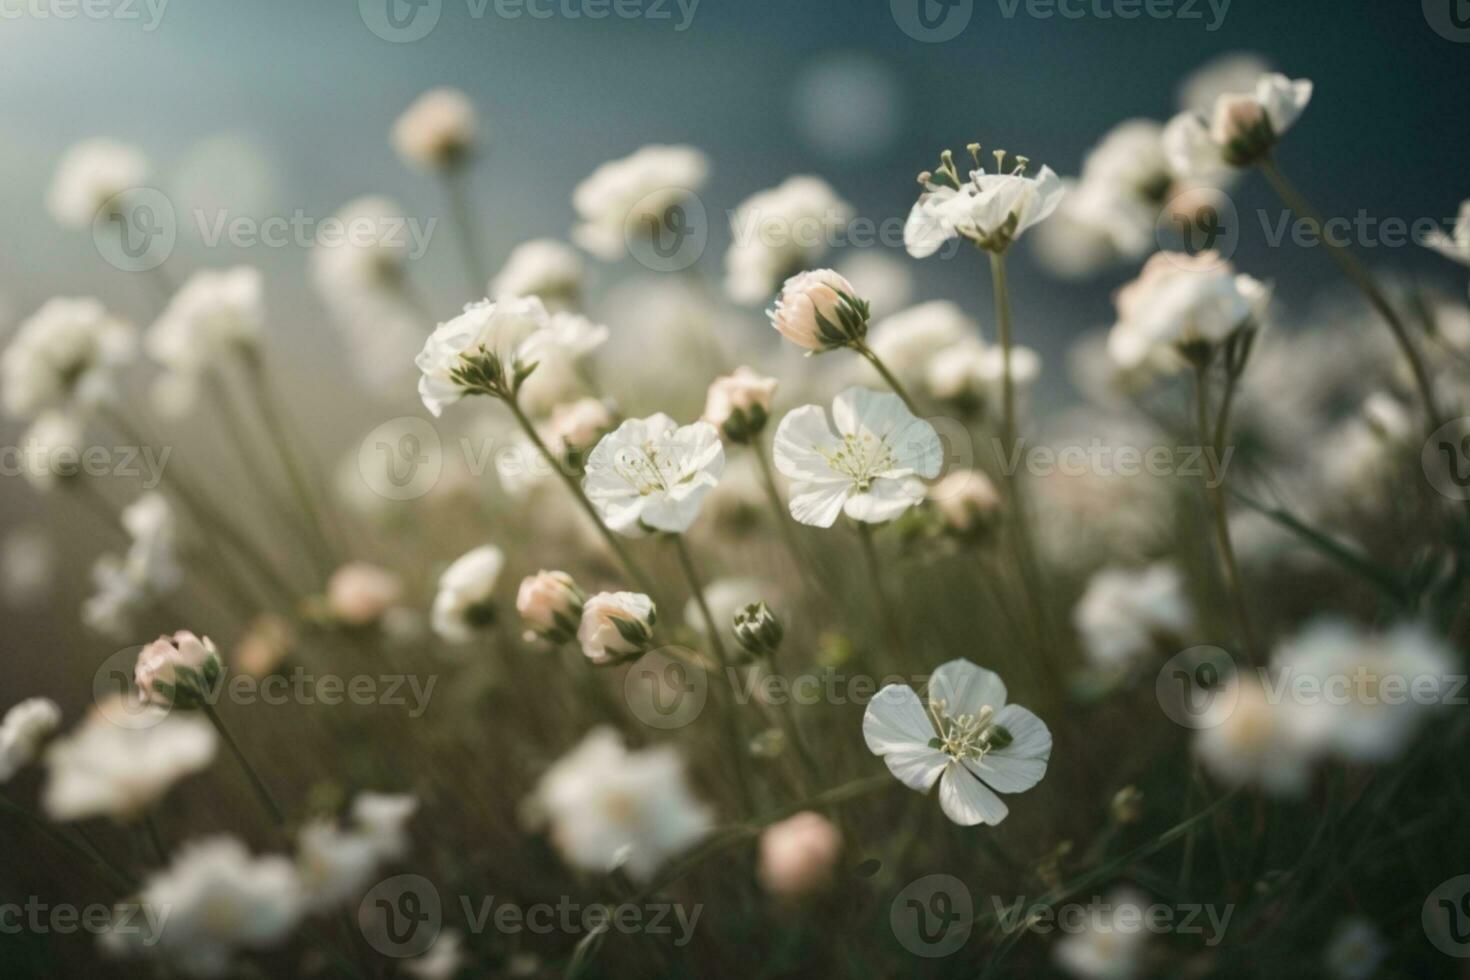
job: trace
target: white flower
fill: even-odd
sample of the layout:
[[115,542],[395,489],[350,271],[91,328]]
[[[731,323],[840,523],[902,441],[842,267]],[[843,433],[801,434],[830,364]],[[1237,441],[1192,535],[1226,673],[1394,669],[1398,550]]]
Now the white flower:
[[582,223],[571,231],[573,241],[599,258],[610,262],[624,254],[627,240],[648,237],[667,222],[669,213],[701,188],[708,173],[708,162],[703,152],[688,146],[648,145],[625,158],[604,163],[573,190],[573,205]]
[[45,493],[55,488],[59,481],[74,478],[81,473],[81,462],[85,441],[83,425],[75,415],[55,410],[46,410],[28,427],[22,438],[24,448],[20,455],[22,472],[28,483],[38,492]]
[[1390,951],[1379,930],[1371,921],[1360,916],[1352,916],[1339,922],[1323,953],[1323,961],[1332,980],[1368,980],[1375,975]]
[[46,698],[34,697],[15,704],[6,713],[0,724],[0,785],[8,781],[22,768],[34,760],[44,740],[59,726],[61,719],[60,709],[54,702]]
[[485,545],[466,553],[450,565],[440,577],[431,615],[432,628],[439,637],[451,643],[467,643],[493,619],[494,613],[491,597],[504,563],[504,552],[492,545]]
[[1470,265],[1470,200],[1465,200],[1461,205],[1452,233],[1448,234],[1436,227],[1425,236],[1423,244],[1462,264]]
[[478,136],[479,124],[473,104],[463,92],[449,87],[441,87],[426,92],[413,102],[394,123],[391,135],[394,148],[406,163],[428,169],[450,168],[459,164],[467,157]]
[[1094,574],[1073,613],[1073,622],[1088,656],[1096,665],[1117,669],[1126,668],[1156,652],[1186,639],[1194,627],[1195,617],[1185,594],[1181,576],[1174,566],[1161,563],[1141,569],[1106,568]]
[[225,270],[205,270],[195,273],[177,292],[147,334],[145,344],[149,356],[177,374],[197,380],[236,351],[249,350],[258,346],[264,329],[263,281],[260,272],[252,267],[240,266]]
[[402,583],[397,575],[387,570],[365,562],[355,561],[339,566],[328,579],[326,590],[327,607],[333,617],[340,622],[350,626],[366,626],[377,622],[399,599],[402,593]]
[[[951,301],[936,300],[922,303],[893,314],[874,324],[866,343],[889,370],[906,386],[923,384],[929,367],[940,360],[949,350],[967,339],[978,338],[980,326]],[[866,360],[860,362],[863,377],[877,380],[877,375]]]
[[831,883],[834,869],[842,849],[841,831],[829,819],[813,811],[803,811],[765,828],[760,837],[757,876],[766,892],[784,898],[796,898],[819,890]]
[[0,376],[5,410],[14,417],[29,418],[48,408],[87,407],[109,400],[115,392],[115,377],[122,366],[132,360],[137,345],[133,326],[109,313],[96,299],[52,298],[21,324],[0,358]]
[[158,932],[122,928],[124,921],[105,935],[104,944],[115,952],[155,957],[195,978],[228,975],[234,955],[241,950],[265,950],[283,943],[305,914],[296,871],[290,860],[276,855],[253,857],[244,843],[235,838],[222,835],[186,843],[176,852],[170,867],[149,877],[138,898],[148,914],[145,921],[160,923]]
[[1315,751],[1301,732],[1300,719],[1290,703],[1271,699],[1254,676],[1238,675],[1217,693],[1215,724],[1197,731],[1192,749],[1208,771],[1229,786],[1255,785],[1276,796],[1298,797],[1307,787]]
[[1132,980],[1144,973],[1146,948],[1150,934],[1144,911],[1150,906],[1147,897],[1130,888],[1112,891],[1103,902],[1088,909],[1082,929],[1068,932],[1052,949],[1057,965],[1079,980]]
[[[208,766],[216,753],[217,737],[209,722],[196,714],[172,713],[161,707],[118,707],[112,710],[105,706],[89,715],[75,731],[53,742],[44,755],[49,777],[42,794],[42,805],[52,820],[67,821],[107,815],[120,820],[134,819],[157,800],[177,781]],[[126,713],[128,726],[115,723],[110,716]]]
[[851,283],[829,268],[798,273],[785,282],[773,308],[766,313],[771,324],[783,337],[800,347],[814,353],[849,345],[863,339],[867,332],[869,313],[867,304],[858,298]]
[[565,572],[541,570],[536,575],[526,577],[519,586],[516,603],[517,610],[534,633],[556,642],[563,642],[578,633],[584,597],[572,577]]
[[404,210],[397,202],[382,196],[373,195],[356,198],[343,205],[334,217],[343,230],[339,240],[324,240],[325,234],[320,235],[309,252],[315,281],[322,294],[334,303],[352,305],[359,291],[397,290],[402,286],[409,255],[410,240],[405,232],[406,220]]
[[1251,93],[1260,77],[1272,72],[1272,66],[1258,55],[1242,52],[1230,52],[1209,61],[1192,71],[1178,86],[1177,103],[1181,109],[1202,113],[1208,113],[1222,95]]
[[1180,177],[1211,179],[1230,169],[1248,166],[1263,158],[1300,117],[1312,97],[1313,85],[1308,79],[1292,80],[1277,72],[1259,77],[1252,93],[1225,92],[1217,96],[1208,117],[1198,112],[1186,111],[1174,117],[1165,128],[1163,139],[1165,152],[1173,171]]
[[585,397],[573,402],[559,404],[554,407],[546,427],[547,440],[551,447],[563,454],[584,452],[593,447],[601,437],[611,429],[614,423],[613,415],[602,401],[595,398]]
[[959,469],[950,473],[928,490],[928,497],[948,529],[961,535],[990,528],[1003,507],[1000,494],[988,476],[979,470]]
[[747,366],[740,366],[731,374],[717,378],[708,389],[703,420],[718,428],[724,436],[736,442],[747,442],[763,430],[768,419],[778,382],[776,378],[762,375]]
[[409,845],[406,829],[409,820],[418,812],[419,799],[411,794],[392,794],[363,791],[354,798],[351,813],[358,829],[371,837],[380,854],[387,860],[398,859],[406,853]]
[[693,797],[685,779],[684,765],[676,750],[667,745],[629,753],[618,734],[608,727],[589,732],[580,745],[553,765],[541,779],[532,801],[549,821],[552,839],[565,860],[579,870],[601,873],[622,867],[634,882],[647,882],[664,862],[701,840],[712,827],[712,812]]
[[450,980],[458,974],[466,962],[461,935],[457,930],[447,929],[438,934],[430,948],[423,955],[404,964],[403,970],[419,980]]
[[841,512],[858,521],[877,523],[890,521],[925,497],[925,488],[917,477],[929,479],[939,475],[944,449],[932,425],[910,413],[898,396],[854,387],[841,392],[832,402],[831,423],[821,406],[803,406],[784,416],[774,438],[774,458],[777,469],[793,481],[789,506],[793,519],[810,526],[831,527]]
[[325,910],[354,898],[360,894],[383,862],[399,858],[406,851],[407,841],[404,826],[417,808],[416,797],[363,793],[353,803],[354,827],[345,830],[331,820],[316,820],[303,827],[298,837],[297,870],[304,902],[311,911]]
[[532,296],[541,299],[548,309],[554,311],[574,309],[578,304],[585,272],[583,259],[575,250],[561,241],[543,238],[531,240],[517,245],[511,252],[491,285],[491,297],[498,300]]
[[628,419],[599,442],[587,459],[583,484],[586,494],[610,529],[633,536],[646,528],[670,533],[684,533],[696,518],[705,495],[716,485],[726,460],[718,432],[707,421],[681,426],[662,413],[643,419]]
[[1419,624],[1403,623],[1380,635],[1368,634],[1341,620],[1323,618],[1280,646],[1272,661],[1303,736],[1315,746],[1330,750],[1351,763],[1384,763],[1401,756],[1428,716],[1443,706],[1444,700],[1455,688],[1456,658],[1448,645]]
[[415,362],[422,374],[417,387],[421,398],[433,416],[439,417],[445,408],[468,394],[513,393],[518,375],[534,363],[527,355],[531,344],[543,342],[536,335],[550,327],[550,318],[540,300],[533,297],[493,302],[486,300],[467,305],[462,314],[438,326],[428,339]]
[[[1020,157],[1012,172],[987,173],[979,164],[962,183],[947,156],[940,176],[949,183],[937,183],[929,173],[920,178],[926,189],[913,207],[904,227],[904,244],[911,255],[919,259],[934,255],[950,238],[962,237],[989,251],[1003,252],[1030,227],[1046,219],[1059,205],[1066,191],[1061,179],[1045,165],[1034,178],[1024,175],[1028,161]],[[1004,154],[998,154],[998,169],[1003,166]]]
[[1261,314],[1269,295],[1266,287],[1252,277],[1236,274],[1232,266],[1212,251],[1192,256],[1181,253],[1158,253],[1151,257],[1135,280],[1122,287],[1114,297],[1119,317],[1108,338],[1108,353],[1123,368],[1138,367],[1165,350],[1179,352],[1195,345],[1214,347]]
[[657,617],[655,604],[647,595],[628,592],[604,593],[588,598],[582,606],[577,638],[585,656],[594,664],[603,665],[643,652],[649,645]]
[[100,209],[116,196],[137,189],[148,177],[148,162],[142,152],[131,146],[95,137],[74,145],[63,155],[46,196],[46,208],[57,222],[65,226],[85,228],[91,225]]
[[929,678],[927,706],[910,686],[888,684],[871,700],[864,714],[863,733],[869,750],[882,757],[893,775],[911,789],[927,793],[938,780],[941,809],[953,821],[962,825],[999,824],[1010,812],[997,793],[1016,794],[1034,787],[1045,774],[1052,749],[1052,733],[1038,717],[1024,707],[1006,704],[1006,686],[997,674],[960,658],[939,666]]
[[824,256],[834,235],[851,220],[854,211],[825,181],[813,176],[792,176],[778,186],[752,195],[737,207],[731,217],[732,243],[725,256],[725,290],[737,302],[751,304],[764,303],[788,277],[815,264]]
[[214,681],[222,665],[215,644],[207,637],[200,638],[190,631],[179,631],[170,636],[163,636],[143,648],[137,658],[133,680],[140,696],[151,702],[167,703],[175,700],[179,695],[200,694]]
[[168,594],[180,585],[183,575],[177,556],[177,527],[172,508],[165,497],[157,492],[148,492],[124,509],[120,519],[132,542],[123,558],[110,553],[100,556],[94,564],[92,574],[97,591],[83,606],[83,619],[89,626],[106,635],[117,636],[128,631],[130,615],[153,598]]
[[[977,337],[968,337],[948,349],[935,353],[927,364],[924,380],[927,390],[937,399],[965,406],[976,405],[983,406],[999,395],[1004,375],[1004,351],[1000,346],[987,345]],[[1039,355],[1030,347],[1012,346],[1010,370],[1013,383],[1019,387],[1029,385],[1039,376],[1041,367]]]

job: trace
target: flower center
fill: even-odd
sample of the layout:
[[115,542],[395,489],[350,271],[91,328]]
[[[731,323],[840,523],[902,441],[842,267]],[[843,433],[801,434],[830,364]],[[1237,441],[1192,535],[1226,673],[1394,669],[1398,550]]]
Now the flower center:
[[957,760],[969,759],[979,761],[989,751],[1011,744],[1013,738],[1007,729],[993,722],[994,708],[986,704],[977,714],[950,715],[945,699],[934,699],[928,703],[928,713],[939,735],[928,744]]
[[886,442],[866,430],[858,434],[845,435],[840,446],[834,449],[820,451],[829,468],[850,478],[860,492],[867,492],[874,478],[896,467],[898,459]]
[[658,446],[650,442],[639,448],[619,453],[614,464],[615,472],[642,496],[668,492],[673,486],[691,479],[692,474],[682,473],[678,460],[667,454],[661,453]]

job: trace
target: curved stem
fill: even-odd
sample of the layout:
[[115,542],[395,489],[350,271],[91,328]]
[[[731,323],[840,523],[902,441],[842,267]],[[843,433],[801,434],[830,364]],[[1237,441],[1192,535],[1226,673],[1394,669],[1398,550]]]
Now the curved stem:
[[206,701],[202,705],[202,709],[247,777],[257,797],[269,814],[277,827],[284,832],[286,825],[284,813],[262,779],[231,734],[213,705]]
[[77,855],[96,868],[117,887],[124,891],[134,890],[135,883],[130,876],[119,869],[88,843],[79,842],[22,806],[16,804],[4,795],[0,795],[0,809],[14,814],[24,819],[50,840]]
[[886,366],[874,351],[862,341],[855,341],[852,346],[854,350],[871,364],[889,386],[902,400],[910,412],[916,416],[921,416],[917,405],[897,378]]
[[444,181],[450,204],[451,220],[458,238],[470,296],[474,299],[482,299],[488,287],[488,281],[477,232],[473,220],[468,189],[468,171],[464,166],[445,172]]
[[868,574],[882,630],[895,656],[903,645],[901,635],[883,584],[880,561],[871,529],[865,522],[855,521],[864,556],[864,561]]

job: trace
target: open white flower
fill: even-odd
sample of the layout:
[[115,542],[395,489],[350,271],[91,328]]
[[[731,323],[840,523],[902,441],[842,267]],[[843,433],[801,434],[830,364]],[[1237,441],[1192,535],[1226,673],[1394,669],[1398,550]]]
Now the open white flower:
[[705,421],[680,426],[661,412],[643,419],[628,419],[600,441],[588,457],[583,484],[586,494],[610,529],[635,537],[646,529],[682,534],[693,522],[708,491],[716,485],[725,463],[724,449],[716,428]]
[[538,297],[548,309],[554,312],[574,310],[578,305],[585,272],[585,264],[581,256],[571,247],[556,239],[542,238],[524,242],[514,247],[491,285],[491,297],[498,300],[530,296]]
[[114,394],[116,373],[135,356],[136,336],[131,324],[110,314],[98,300],[87,298],[52,298],[21,324],[0,358],[0,382],[5,410],[15,417],[30,418],[47,409],[84,408],[107,400]]
[[1013,169],[1004,171],[1004,152],[997,153],[997,173],[988,173],[979,164],[979,146],[972,147],[977,167],[962,183],[947,151],[937,181],[934,174],[920,175],[925,190],[911,210],[904,229],[905,246],[913,257],[924,258],[934,254],[948,241],[959,236],[988,251],[1003,252],[1028,229],[1046,219],[1058,207],[1066,191],[1061,179],[1046,165],[1033,178],[1025,175],[1029,160],[1019,156]]
[[600,665],[610,664],[643,652],[649,647],[657,618],[656,607],[646,594],[628,592],[604,593],[588,598],[582,606],[577,638],[584,654],[592,663]]
[[739,205],[731,215],[732,243],[725,256],[725,292],[739,303],[756,304],[766,302],[787,278],[816,264],[827,252],[831,239],[853,216],[853,207],[841,199],[823,179],[811,176],[793,176],[774,188],[754,194]]
[[22,768],[34,760],[45,738],[57,728],[61,720],[60,708],[48,698],[34,697],[15,704],[6,713],[0,724],[0,783],[7,782]]
[[604,163],[574,189],[573,204],[582,223],[572,229],[572,240],[602,260],[613,261],[625,253],[627,240],[648,237],[667,222],[669,213],[701,188],[708,173],[708,160],[702,152],[690,146],[648,145],[625,158]]
[[671,745],[628,752],[620,735],[610,728],[600,728],[589,733],[577,747],[547,770],[535,792],[532,803],[549,822],[552,839],[564,859],[576,869],[603,874],[621,866],[634,882],[647,882],[664,862],[701,840],[712,827],[712,812],[692,796],[686,781],[683,760]]
[[1312,97],[1313,83],[1306,79],[1292,80],[1278,72],[1260,76],[1252,93],[1225,92],[1217,96],[1208,117],[1198,112],[1186,111],[1174,117],[1165,128],[1163,139],[1165,152],[1172,170],[1180,177],[1211,179],[1232,168],[1246,167],[1262,159],[1301,116]]
[[1131,980],[1144,974],[1150,935],[1145,913],[1151,904],[1146,896],[1127,887],[1110,892],[1104,901],[1087,909],[1083,928],[1069,933],[1053,947],[1054,958],[1058,966],[1079,980]]
[[391,135],[393,146],[404,162],[427,169],[444,169],[458,165],[466,159],[478,135],[479,123],[473,102],[461,91],[447,86],[426,91],[410,105],[394,123]]
[[159,926],[156,933],[119,920],[118,927],[105,934],[104,945],[116,953],[155,957],[194,977],[217,977],[227,975],[237,951],[269,949],[283,942],[305,914],[295,867],[289,859],[276,855],[254,857],[237,838],[221,835],[187,843],[177,851],[169,868],[149,876],[138,898],[148,915],[136,917]]
[[409,255],[409,238],[403,233],[406,221],[404,209],[396,202],[384,196],[371,195],[356,198],[344,204],[333,218],[344,229],[339,240],[322,240],[322,235],[310,250],[310,258],[315,283],[322,294],[335,304],[352,304],[358,291],[398,290],[402,286]]
[[63,155],[46,195],[46,206],[53,218],[64,226],[85,228],[91,225],[100,209],[118,195],[137,189],[148,178],[148,162],[143,153],[134,147],[107,139],[93,138],[74,145]]
[[183,378],[198,380],[234,352],[250,350],[258,346],[264,329],[263,281],[260,272],[252,267],[240,266],[225,270],[205,270],[195,273],[177,292],[147,334],[145,344],[149,356]]
[[541,300],[531,297],[492,302],[485,300],[467,305],[462,314],[438,326],[428,339],[415,361],[422,374],[417,387],[425,407],[438,418],[446,407],[471,394],[488,394],[500,397],[512,396],[535,365],[530,348],[544,341],[537,335],[549,328],[551,320]]
[[869,750],[883,758],[893,775],[911,789],[927,793],[938,780],[940,805],[947,817],[960,825],[999,824],[1010,812],[997,793],[1016,794],[1034,787],[1045,774],[1053,745],[1048,726],[1029,710],[1006,702],[1007,690],[999,675],[960,658],[938,667],[929,678],[927,705],[910,686],[887,685],[868,703],[862,729]]
[[334,821],[318,819],[307,824],[299,832],[296,867],[303,901],[312,911],[324,910],[359,897],[383,863],[399,858],[406,849],[407,839],[404,827],[418,806],[415,796],[363,793],[353,801],[354,826],[344,829]]
[[[210,765],[217,748],[216,732],[208,721],[196,714],[171,713],[162,707],[103,707],[89,715],[76,730],[52,743],[44,755],[49,777],[42,793],[42,806],[51,818],[62,822],[106,815],[123,821],[137,817],[179,780]],[[113,715],[128,717],[127,726],[114,722]]]
[[898,396],[856,387],[841,392],[832,402],[831,422],[821,406],[809,405],[793,410],[782,419],[774,438],[774,458],[777,469],[792,480],[790,510],[795,521],[824,528],[832,526],[841,512],[858,521],[877,523],[887,522],[924,499],[926,490],[919,478],[931,479],[939,475],[944,453],[938,434],[929,423],[912,415]]
[[472,550],[454,561],[440,577],[432,611],[431,623],[435,634],[452,643],[466,643],[473,639],[479,630],[493,621],[494,609],[491,600],[496,583],[504,565],[504,554],[497,546],[485,545]]
[[1215,723],[1196,732],[1193,751],[1210,774],[1230,786],[1254,785],[1279,798],[1301,796],[1308,784],[1312,763],[1318,755],[1317,747],[1304,735],[1302,716],[1291,703],[1271,698],[1254,676],[1239,674],[1221,691]]
[[1107,344],[1110,357],[1123,368],[1134,368],[1171,351],[1180,354],[1196,346],[1214,348],[1260,315],[1269,299],[1269,289],[1248,275],[1236,274],[1231,264],[1212,251],[1193,255],[1160,252],[1150,258],[1137,279],[1120,288],[1115,299],[1119,319],[1110,332]]
[[1462,202],[1452,233],[1448,234],[1437,228],[1428,233],[1422,243],[1426,246],[1461,264],[1470,265],[1470,199]]
[[1098,666],[1119,669],[1127,668],[1161,649],[1175,648],[1193,631],[1195,618],[1184,591],[1182,579],[1177,569],[1170,565],[1160,563],[1138,570],[1107,567],[1093,576],[1073,613],[1073,622],[1088,656]]
[[[967,337],[959,343],[931,357],[926,367],[924,381],[926,389],[937,399],[966,408],[982,407],[1000,397],[1004,373],[1004,350],[998,346],[986,344],[977,337]],[[1030,347],[1013,346],[1011,350],[1010,367],[1013,382],[1019,387],[1030,385],[1038,378],[1041,370],[1040,356]]]

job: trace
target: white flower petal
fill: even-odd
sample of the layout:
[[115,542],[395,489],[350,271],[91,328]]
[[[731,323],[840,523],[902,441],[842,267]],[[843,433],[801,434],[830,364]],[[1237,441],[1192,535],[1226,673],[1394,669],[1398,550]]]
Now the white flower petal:
[[945,768],[940,780],[939,797],[942,810],[954,822],[963,826],[973,826],[979,824],[997,825],[1009,814],[1008,806],[995,794],[959,763],[951,761]]
[[925,487],[920,481],[909,479],[875,479],[867,493],[855,493],[848,497],[842,509],[850,518],[867,523],[883,523],[894,519],[925,498]]
[[830,477],[831,471],[819,450],[834,448],[841,442],[829,425],[825,412],[820,406],[808,405],[793,410],[784,417],[779,425],[773,441],[773,457],[776,468],[783,474],[794,479],[820,479]]
[[795,482],[792,486],[789,507],[792,518],[803,525],[821,527],[832,527],[842,510],[850,490],[850,482],[827,479]]
[[951,717],[963,714],[976,715],[987,705],[999,713],[1006,703],[1007,693],[1006,686],[997,673],[981,667],[966,659],[954,659],[935,669],[929,680],[928,695],[931,701],[945,700],[947,712]]

